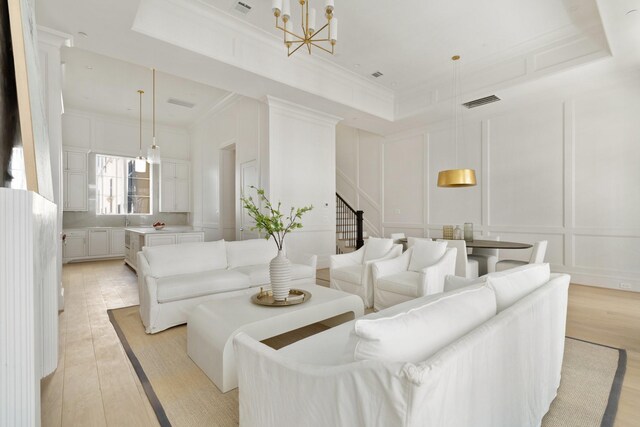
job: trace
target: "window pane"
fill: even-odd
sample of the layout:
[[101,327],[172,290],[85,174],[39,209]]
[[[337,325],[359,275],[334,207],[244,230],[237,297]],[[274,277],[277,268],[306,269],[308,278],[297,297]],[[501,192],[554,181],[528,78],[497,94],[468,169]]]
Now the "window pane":
[[96,212],[103,215],[124,214],[151,214],[151,166],[143,173],[135,172],[135,159],[112,156],[96,155]]

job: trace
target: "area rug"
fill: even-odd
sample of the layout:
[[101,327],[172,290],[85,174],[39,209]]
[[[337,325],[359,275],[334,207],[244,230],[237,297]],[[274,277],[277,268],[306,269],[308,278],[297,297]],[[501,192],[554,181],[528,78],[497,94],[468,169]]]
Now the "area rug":
[[[137,305],[108,311],[112,323],[153,407],[161,426],[237,426],[239,422],[237,389],[223,395],[190,358],[186,351],[186,326],[175,327],[154,335],[146,335],[141,323]],[[626,365],[626,351],[570,338],[566,338],[561,385],[557,396],[542,423],[542,427],[609,427],[613,426]],[[264,341],[267,345],[277,349],[326,329],[324,325],[316,324]]]

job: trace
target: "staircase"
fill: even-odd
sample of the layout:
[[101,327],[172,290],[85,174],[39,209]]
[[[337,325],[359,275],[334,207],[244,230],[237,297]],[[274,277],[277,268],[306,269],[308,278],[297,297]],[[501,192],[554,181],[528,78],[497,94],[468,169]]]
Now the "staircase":
[[363,216],[364,212],[360,210],[356,211],[339,195],[336,192],[336,253],[341,254],[355,251],[364,245],[364,238],[367,236],[363,229]]

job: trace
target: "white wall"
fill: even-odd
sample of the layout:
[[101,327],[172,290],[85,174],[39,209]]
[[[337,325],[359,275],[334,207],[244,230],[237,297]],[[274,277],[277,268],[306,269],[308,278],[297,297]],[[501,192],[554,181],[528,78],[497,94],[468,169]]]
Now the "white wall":
[[[91,112],[67,109],[62,117],[62,139],[64,147],[78,148],[89,152],[88,161],[88,212],[64,212],[63,219],[64,228],[99,226],[124,226],[124,215],[96,215],[95,194],[95,154],[106,154],[136,157],[139,152],[139,121]],[[188,131],[177,127],[157,126],[157,139],[163,159],[190,160],[191,150]],[[131,225],[149,225],[158,220],[174,225],[183,225],[189,222],[188,214],[180,213],[159,213],[159,168],[153,167],[153,215],[128,215]],[[143,139],[142,150],[145,157],[148,148],[151,144],[152,124],[143,122]]]
[[269,195],[272,202],[282,202],[282,211],[287,214],[290,208],[313,205],[313,209],[302,218],[303,227],[288,236],[286,242],[288,253],[309,253],[318,255],[318,268],[326,268],[329,264],[329,256],[335,253],[336,239],[336,208],[335,204],[336,172],[336,154],[335,150],[336,126],[339,118],[284,101],[269,97]]
[[[455,167],[455,151],[450,123],[440,123],[398,135],[378,137],[356,129],[339,127],[337,134],[338,165],[337,170],[338,191],[365,212],[365,220],[372,224],[381,224],[378,235],[401,231],[409,235],[440,237],[442,225],[474,222],[476,234],[498,235],[504,240],[533,242],[544,239],[549,241],[546,259],[556,271],[571,272],[573,282],[616,288],[623,282],[640,292],[640,193],[638,186],[640,174],[640,83],[635,78],[615,81],[597,82],[569,97],[560,98],[532,96],[509,104],[508,109],[499,105],[464,112],[464,141],[459,150],[459,166],[476,168],[479,186],[459,189],[438,188],[436,183],[438,170]],[[526,259],[531,251],[501,251],[501,257]],[[374,158],[380,149],[383,145],[381,162]],[[376,184],[382,196],[377,198]],[[361,172],[374,167],[377,171]]]
[[[206,240],[218,240],[224,237],[224,226],[221,222],[221,210],[225,200],[221,200],[220,189],[221,182],[220,178],[221,150],[235,143],[236,155],[236,176],[235,183],[239,182],[239,171],[242,164],[251,161],[256,161],[261,177],[258,186],[265,186],[265,180],[262,176],[268,168],[264,167],[263,150],[261,146],[265,144],[267,139],[265,123],[267,119],[267,106],[257,101],[242,97],[236,96],[217,106],[190,128],[190,137],[192,145],[192,174],[193,212],[192,216],[193,226],[204,227]],[[241,193],[237,184],[237,191],[235,199],[237,204],[235,210],[238,215],[240,211],[239,198]],[[235,224],[239,227],[240,222],[237,218]],[[231,237],[227,229],[227,238]]]

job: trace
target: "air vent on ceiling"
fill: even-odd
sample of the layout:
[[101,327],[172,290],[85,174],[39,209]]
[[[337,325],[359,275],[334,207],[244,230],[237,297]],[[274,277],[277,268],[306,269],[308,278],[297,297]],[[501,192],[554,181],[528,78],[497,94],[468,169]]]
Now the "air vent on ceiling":
[[249,4],[239,1],[238,1],[235,6],[235,9],[240,12],[244,14],[246,14],[250,12],[252,8]]
[[174,98],[169,98],[167,101],[168,103],[187,108],[192,109],[195,105],[195,104],[191,102],[178,99]]
[[376,78],[377,78],[383,75],[384,74],[379,71],[377,71],[371,74],[371,75]]
[[470,101],[462,104],[463,105],[469,109],[485,105],[491,103],[496,102],[501,100],[500,98],[495,95],[490,95],[492,96],[489,96]]

